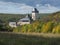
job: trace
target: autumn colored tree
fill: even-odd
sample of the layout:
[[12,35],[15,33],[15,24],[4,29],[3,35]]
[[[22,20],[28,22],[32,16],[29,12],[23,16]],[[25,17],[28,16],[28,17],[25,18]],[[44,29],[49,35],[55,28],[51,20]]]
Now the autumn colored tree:
[[52,33],[60,33],[60,24],[58,24],[58,25],[54,27]]
[[42,27],[41,32],[45,33],[52,32],[53,27],[53,23],[52,22],[49,22],[45,23]]

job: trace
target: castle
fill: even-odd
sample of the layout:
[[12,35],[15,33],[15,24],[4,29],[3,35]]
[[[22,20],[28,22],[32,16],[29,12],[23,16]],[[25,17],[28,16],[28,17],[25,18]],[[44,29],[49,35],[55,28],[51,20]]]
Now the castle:
[[31,17],[30,15],[28,15],[24,18],[23,18],[18,21],[18,25],[30,24],[31,22],[38,19],[38,17],[39,11],[35,8],[33,8]]
[[31,22],[37,20],[39,16],[37,15],[39,15],[39,11],[35,8],[33,8],[31,16],[28,14],[29,15],[25,15],[27,16],[21,19],[16,23],[17,22],[11,22],[8,24],[12,27],[16,27],[16,25],[20,25],[31,24]]

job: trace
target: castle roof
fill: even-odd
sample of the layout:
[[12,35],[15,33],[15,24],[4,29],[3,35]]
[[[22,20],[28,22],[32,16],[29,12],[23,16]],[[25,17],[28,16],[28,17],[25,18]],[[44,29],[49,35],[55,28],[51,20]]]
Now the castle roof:
[[34,7],[32,13],[39,13],[39,11],[35,8]]
[[26,17],[19,20],[19,21],[23,21],[26,22],[31,20],[29,15],[26,16]]

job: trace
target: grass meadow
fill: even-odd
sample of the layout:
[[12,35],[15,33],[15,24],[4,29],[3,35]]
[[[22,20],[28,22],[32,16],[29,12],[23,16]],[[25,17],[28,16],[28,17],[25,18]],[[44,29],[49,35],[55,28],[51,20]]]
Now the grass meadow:
[[8,32],[10,33],[6,32],[0,32],[0,45],[60,45],[60,34],[46,34],[34,33],[12,33]]

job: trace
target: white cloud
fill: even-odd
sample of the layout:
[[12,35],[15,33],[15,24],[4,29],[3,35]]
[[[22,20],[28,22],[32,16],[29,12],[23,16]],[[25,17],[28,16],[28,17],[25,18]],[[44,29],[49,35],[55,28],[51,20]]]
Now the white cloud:
[[[34,7],[21,3],[23,4],[18,3],[8,2],[4,2],[0,1],[0,13],[31,13],[31,12],[33,8]],[[36,5],[37,9],[41,12],[39,13],[49,13],[54,12],[59,10],[59,8],[51,5],[49,4],[41,5],[43,4],[38,4]]]
[[29,6],[25,4],[16,3],[8,2],[1,2],[0,0],[0,13],[29,13],[30,12],[31,13],[33,7]]
[[41,5],[43,4],[38,4],[36,5],[37,9],[41,12],[39,13],[50,13],[58,11],[60,11],[60,8],[53,6],[49,4]]

